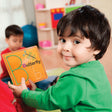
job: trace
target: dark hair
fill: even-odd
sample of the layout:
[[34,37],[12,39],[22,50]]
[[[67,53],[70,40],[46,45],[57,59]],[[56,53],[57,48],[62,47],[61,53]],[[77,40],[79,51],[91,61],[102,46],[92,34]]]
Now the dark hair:
[[5,31],[5,34],[6,38],[10,38],[11,35],[15,35],[13,36],[18,35],[23,35],[23,30],[17,25],[11,25],[7,27]]
[[57,28],[57,32],[58,36],[64,36],[65,33],[68,27],[69,27],[71,31],[69,35],[68,36],[68,37],[73,36],[78,32],[76,31],[80,31],[82,35],[83,36],[87,38],[88,39],[90,39],[91,45],[90,47],[94,49],[95,50],[100,50],[100,53],[95,56],[96,61],[97,60],[101,58],[102,58],[102,57],[106,51],[110,41],[111,29],[108,21],[106,17],[97,9],[91,6],[87,5],[82,7],[81,7],[73,11],[72,11],[61,18],[58,23]]

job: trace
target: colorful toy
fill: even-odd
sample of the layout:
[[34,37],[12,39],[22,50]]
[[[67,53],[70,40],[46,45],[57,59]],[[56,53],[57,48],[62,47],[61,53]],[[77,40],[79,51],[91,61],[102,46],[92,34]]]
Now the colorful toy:
[[36,4],[35,7],[37,9],[43,9],[44,7],[44,5],[39,3],[40,4]]
[[51,41],[47,40],[43,40],[45,41],[40,41],[39,44],[40,47],[45,48],[51,47],[52,45]]
[[24,31],[23,45],[25,47],[30,47],[36,45],[38,46],[38,41],[37,32],[37,28],[35,26],[31,25],[26,25],[22,27],[23,33]]
[[69,5],[74,5],[76,1],[77,0],[70,0]]
[[39,28],[41,29],[45,28],[46,24],[47,23],[39,23]]
[[57,27],[57,24],[60,18],[61,19],[62,18],[65,12],[64,8],[57,8],[55,9],[51,9],[50,12],[51,10],[51,14],[52,28],[56,29],[55,28]]
[[27,85],[29,85],[29,81],[28,79],[32,80],[34,83],[42,80],[47,78],[47,74],[46,74],[44,66],[40,57],[39,52],[36,46],[32,47],[31,47],[19,50],[5,54],[3,56],[4,61],[8,70],[9,74],[14,85],[20,85],[21,83],[21,78],[24,77]]
[[76,6],[74,7],[66,7],[65,10],[66,14],[74,10],[79,8],[80,7],[82,6]]

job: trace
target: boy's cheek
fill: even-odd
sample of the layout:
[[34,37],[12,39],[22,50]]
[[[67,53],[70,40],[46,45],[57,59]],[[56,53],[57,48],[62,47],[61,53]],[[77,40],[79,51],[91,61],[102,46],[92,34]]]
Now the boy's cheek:
[[62,49],[61,45],[58,45],[57,49],[57,53],[60,54],[62,50]]

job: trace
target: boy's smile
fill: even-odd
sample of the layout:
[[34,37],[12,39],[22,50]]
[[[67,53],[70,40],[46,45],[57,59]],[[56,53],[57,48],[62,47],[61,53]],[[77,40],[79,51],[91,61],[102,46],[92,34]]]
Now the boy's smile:
[[63,57],[65,60],[69,60],[73,57],[71,56],[69,56],[63,55]]
[[71,58],[75,58],[71,55],[73,54],[68,53],[70,54],[63,52],[62,51],[63,58],[64,60],[68,60],[66,61],[73,59]]

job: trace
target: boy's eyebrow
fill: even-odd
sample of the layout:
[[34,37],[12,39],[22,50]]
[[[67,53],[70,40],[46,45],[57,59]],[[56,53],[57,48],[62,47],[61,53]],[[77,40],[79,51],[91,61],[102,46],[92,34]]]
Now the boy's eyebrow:
[[80,38],[80,39],[84,39],[84,36],[83,35],[79,35],[75,34],[74,33],[73,38],[74,36]]

